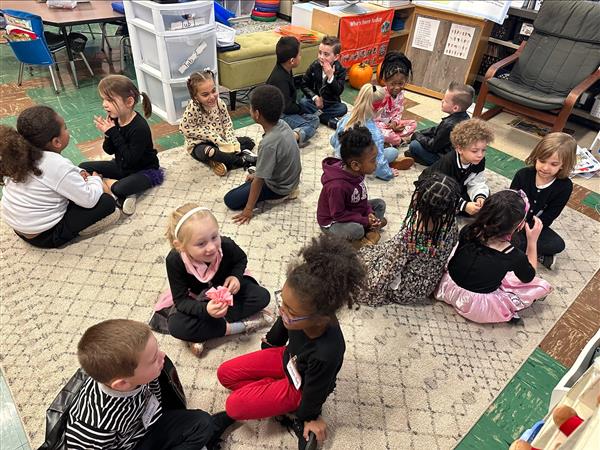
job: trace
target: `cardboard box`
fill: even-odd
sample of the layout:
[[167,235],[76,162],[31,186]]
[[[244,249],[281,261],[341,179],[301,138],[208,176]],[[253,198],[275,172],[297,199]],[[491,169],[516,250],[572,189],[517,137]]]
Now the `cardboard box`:
[[[320,9],[314,8],[312,16],[312,24],[311,29],[317,31],[333,36],[339,36],[339,22],[341,17],[352,16],[356,16],[340,11],[341,7],[329,7]],[[388,9],[369,3],[362,2],[356,5],[370,12],[376,12]]]
[[313,3],[300,3],[298,4],[294,4],[292,8],[292,17],[291,21],[292,25],[299,26],[308,29],[312,29],[313,11],[319,9],[324,9],[324,7],[318,5]]

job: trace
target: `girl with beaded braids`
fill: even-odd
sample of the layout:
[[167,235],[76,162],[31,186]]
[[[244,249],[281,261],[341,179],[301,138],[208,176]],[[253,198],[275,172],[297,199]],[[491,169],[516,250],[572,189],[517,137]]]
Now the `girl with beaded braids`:
[[350,244],[336,236],[323,234],[300,252],[301,260],[294,263],[289,267],[287,279],[277,298],[280,316],[263,340],[262,350],[237,357],[222,364],[217,371],[220,384],[232,391],[226,401],[227,415],[236,420],[251,420],[294,413],[295,419],[286,421],[298,436],[298,449],[303,450],[315,450],[317,443],[326,439],[326,423],[321,416],[322,406],[335,387],[336,377],[342,366],[346,343],[335,313],[346,304],[350,304],[362,286],[366,274],[363,266]]
[[[448,264],[448,268],[435,292],[435,298],[453,306],[460,315],[472,321],[480,323],[514,322],[521,321],[517,311],[527,308],[537,299],[545,297],[553,288],[545,281],[536,277],[537,255],[537,241],[543,226],[540,219],[534,215],[532,227],[526,222],[529,209],[529,200],[522,190],[503,190],[492,195],[486,200],[474,222],[464,227],[460,233],[458,245]],[[511,244],[512,235],[524,228],[527,240],[527,252],[523,252]]]
[[385,83],[385,98],[374,105],[376,113],[376,122],[384,137],[384,141],[394,146],[400,145],[403,138],[408,138],[416,129],[417,124],[415,120],[403,120],[402,115],[404,108],[404,99],[403,90],[405,85],[412,76],[412,63],[403,53],[395,51],[387,53],[382,64],[378,81]]
[[391,303],[408,304],[423,302],[432,294],[443,274],[446,262],[459,237],[455,218],[458,200],[460,196],[460,188],[456,181],[450,177],[433,171],[429,176],[417,181],[415,190],[410,201],[409,208],[400,231],[392,238],[382,244],[363,248],[358,252],[367,269],[367,279],[364,287],[356,301],[373,307]]

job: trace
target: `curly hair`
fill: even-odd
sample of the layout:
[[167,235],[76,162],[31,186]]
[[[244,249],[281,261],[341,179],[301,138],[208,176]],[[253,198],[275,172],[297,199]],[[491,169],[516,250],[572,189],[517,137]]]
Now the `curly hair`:
[[23,110],[17,120],[17,129],[0,124],[0,185],[4,184],[3,180],[5,176],[18,183],[25,181],[30,174],[37,176],[43,174],[37,165],[43,154],[44,148],[56,137],[60,136],[61,130],[61,125],[58,114],[51,108],[43,105],[38,105]]
[[340,148],[341,159],[346,163],[351,160],[356,159],[360,159],[367,149],[371,148],[373,141],[371,133],[366,127],[356,124],[351,128],[347,129],[339,134]]
[[258,111],[265,120],[271,124],[276,124],[281,116],[284,106],[284,100],[283,95],[277,87],[270,85],[263,85],[255,88],[250,95],[250,104],[252,109]]
[[412,63],[402,52],[396,51],[392,51],[386,54],[382,63],[378,81],[383,81],[388,80],[395,75],[399,73],[405,75],[409,80],[412,76]]
[[459,123],[453,129],[450,136],[452,144],[454,148],[460,148],[464,149],[479,141],[484,141],[489,145],[494,139],[494,134],[492,129],[488,123],[480,119],[472,118]]
[[311,303],[318,315],[333,316],[345,303],[351,308],[355,297],[363,286],[366,276],[366,270],[363,264],[350,244],[345,240],[333,235],[323,234],[317,238],[313,238],[311,244],[300,250],[299,255],[302,259],[291,264],[288,269],[287,283],[303,300]]
[[474,222],[465,227],[465,238],[467,241],[484,243],[492,238],[510,235],[525,218],[525,201],[517,191],[511,190],[504,190],[493,194],[486,199]]
[[576,154],[577,148],[577,143],[575,139],[568,134],[561,132],[554,132],[548,134],[540,140],[531,153],[525,160],[526,165],[535,167],[536,160],[546,160],[556,153],[562,164],[561,168],[557,174],[557,178],[561,179],[568,178],[576,163],[577,158]]

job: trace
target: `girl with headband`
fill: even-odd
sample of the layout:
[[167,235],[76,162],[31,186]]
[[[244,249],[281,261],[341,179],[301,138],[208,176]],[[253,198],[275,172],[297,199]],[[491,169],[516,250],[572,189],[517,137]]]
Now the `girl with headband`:
[[[468,319],[478,323],[520,322],[519,311],[528,307],[536,300],[544,297],[550,293],[552,289],[549,283],[535,276],[537,263],[537,241],[543,226],[538,217],[533,217],[533,226],[529,226],[526,222],[529,205],[527,197],[523,191],[504,190],[492,195],[486,200],[473,223],[464,227],[460,233],[458,245],[448,264],[448,267],[435,293],[436,298],[453,306],[459,314]],[[527,240],[526,254],[511,244],[512,235],[524,228]]]
[[171,303],[168,293],[160,299],[156,309],[170,308],[168,316],[168,330],[171,335],[187,342],[195,355],[200,356],[204,348],[203,342],[213,338],[245,332],[251,332],[274,322],[274,317],[263,310],[269,304],[270,296],[268,290],[258,284],[254,278],[246,274],[247,257],[244,251],[230,238],[220,235],[218,224],[213,214],[206,208],[191,204],[185,204],[172,212],[166,236],[172,248],[166,258],[166,266],[172,299]]

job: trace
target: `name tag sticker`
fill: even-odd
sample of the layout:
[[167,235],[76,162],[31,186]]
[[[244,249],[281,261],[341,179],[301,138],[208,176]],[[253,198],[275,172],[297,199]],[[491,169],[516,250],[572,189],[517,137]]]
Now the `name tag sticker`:
[[297,390],[300,389],[302,382],[302,378],[297,369],[296,364],[296,356],[295,356],[289,360],[287,366],[287,370],[294,385],[294,386]]

